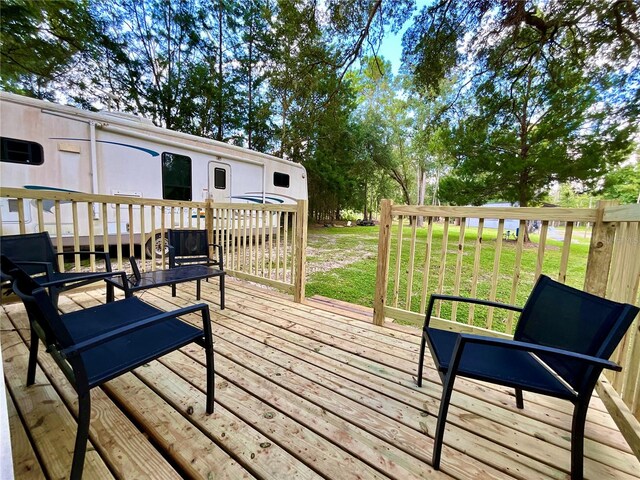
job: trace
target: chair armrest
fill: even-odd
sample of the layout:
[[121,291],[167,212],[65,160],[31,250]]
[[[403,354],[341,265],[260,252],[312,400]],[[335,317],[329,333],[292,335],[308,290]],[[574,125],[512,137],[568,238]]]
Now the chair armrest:
[[46,274],[47,278],[51,278],[54,273],[53,264],[50,262],[28,261],[17,261],[13,262],[18,266],[24,265],[37,266],[43,267],[42,271]]
[[191,306],[168,312],[164,312],[110,331],[61,350],[61,354],[66,357],[72,357],[79,354],[84,351],[91,349],[99,345],[132,332],[149,326],[154,324],[184,315],[201,311],[204,317],[208,317],[208,306],[205,304],[197,304]]
[[44,287],[55,287],[59,285],[63,285],[68,283],[99,278],[109,278],[115,276],[121,276],[123,280],[123,284],[126,284],[126,272],[122,271],[112,271],[111,270],[104,272],[88,272],[84,275],[77,275],[70,279],[62,279],[50,281],[39,283],[39,286]]
[[223,250],[221,245],[217,244],[209,244],[209,246],[216,248],[218,251],[218,264],[220,268],[220,270],[224,270],[223,264],[224,266],[223,257]]
[[[524,351],[532,353],[549,354],[579,361],[601,368],[605,368],[617,371],[621,371],[622,367],[609,360],[562,349],[525,342],[498,338],[479,335],[462,333],[459,341],[461,351],[467,343],[490,345]],[[456,353],[454,348],[454,357]]]
[[65,252],[56,253],[56,255],[73,254],[91,254],[104,257],[105,261],[105,265],[106,271],[112,271],[110,256],[108,252],[94,251],[67,251]]
[[444,300],[464,302],[505,309],[518,312],[522,312],[523,308],[521,307],[511,305],[498,302],[480,299],[463,297],[441,294],[432,294],[430,299],[425,318],[425,323],[423,329],[427,328],[430,322],[433,307],[435,300]]

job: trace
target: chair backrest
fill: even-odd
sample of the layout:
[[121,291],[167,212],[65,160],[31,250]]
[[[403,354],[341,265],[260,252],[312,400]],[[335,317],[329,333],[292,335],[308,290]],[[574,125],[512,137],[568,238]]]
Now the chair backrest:
[[[526,303],[514,334],[514,339],[522,341],[566,350],[605,359],[609,358],[628,329],[639,310],[636,306],[616,302],[567,286],[542,275],[539,279]],[[583,363],[556,356],[540,354],[539,357],[578,392],[582,391],[588,381],[587,368]]]
[[[6,235],[0,237],[0,251],[14,262],[47,262],[52,264],[52,267],[55,272],[59,271],[52,242],[48,232],[26,234]],[[41,267],[24,265],[21,268],[30,274],[40,273],[43,271]]]
[[22,300],[28,315],[30,322],[36,322],[46,337],[43,340],[46,345],[58,345],[63,348],[73,344],[71,337],[58,312],[44,288],[40,287],[23,269],[19,267],[3,254],[0,258],[2,270],[13,279],[13,290]]
[[209,244],[206,230],[192,229],[168,229],[168,242],[173,250],[173,256],[178,262],[197,263],[206,263],[215,264],[216,262],[209,257]]

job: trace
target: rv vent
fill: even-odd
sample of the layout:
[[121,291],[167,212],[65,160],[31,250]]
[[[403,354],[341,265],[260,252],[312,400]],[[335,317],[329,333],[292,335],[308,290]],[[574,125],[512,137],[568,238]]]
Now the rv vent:
[[75,144],[68,142],[58,142],[58,150],[60,151],[74,153],[79,153],[81,152],[80,145]]
[[105,115],[114,117],[126,120],[149,125],[153,125],[153,122],[149,119],[142,116],[130,113],[124,112],[106,111],[108,112],[101,112]]

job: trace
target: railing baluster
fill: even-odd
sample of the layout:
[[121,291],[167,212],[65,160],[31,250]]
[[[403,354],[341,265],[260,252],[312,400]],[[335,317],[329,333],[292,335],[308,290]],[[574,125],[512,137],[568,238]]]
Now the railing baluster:
[[275,279],[280,281],[280,245],[281,241],[280,236],[280,220],[281,222],[280,212],[275,212],[276,222],[276,266]]
[[397,308],[398,304],[399,296],[400,274],[401,262],[402,255],[403,235],[403,226],[404,216],[400,216],[398,219],[397,244],[396,245],[396,259],[394,277],[394,283],[392,303],[393,307]]
[[[283,271],[283,275],[285,282],[286,280],[288,271],[287,268],[287,259],[289,258],[288,241],[288,226],[291,215],[289,212],[286,212],[284,222],[284,230],[283,234],[284,238],[284,248]],[[291,280],[293,277],[291,274]]]
[[411,311],[411,304],[413,285],[414,268],[415,256],[416,242],[417,226],[417,219],[416,215],[411,217],[412,223],[412,228],[410,246],[409,262],[407,270],[407,285],[406,294],[405,309]]
[[[108,204],[104,201],[101,206],[102,216],[102,225],[103,233],[102,237],[103,243],[103,252],[109,252],[108,224]],[[106,264],[105,267],[106,269]]]
[[116,240],[117,256],[117,260],[118,270],[122,270],[123,266],[123,259],[122,238],[121,215],[121,206],[118,202],[115,205],[116,229]]
[[[147,240],[150,244],[150,251],[151,271],[156,271],[156,253],[155,249],[156,215],[156,206],[152,205],[150,209],[150,230],[151,234],[148,240]],[[146,251],[146,242],[142,243],[141,248]]]
[[248,226],[247,221],[248,209],[242,209],[242,217],[243,221],[242,228],[242,270],[245,271],[247,270],[247,230]]
[[128,204],[128,224],[129,228],[128,232],[129,242],[129,256],[134,256],[134,247],[135,243],[134,232],[134,221],[133,208],[133,204]]
[[227,269],[230,264],[229,252],[230,250],[230,236],[229,213],[229,208],[225,208],[223,212],[224,217],[225,235],[225,262]]
[[[55,218],[56,230],[56,244],[57,252],[63,252],[64,248],[62,236],[61,208],[60,200],[55,200],[54,203]],[[58,259],[59,270],[64,272],[64,256],[59,254]]]
[[558,276],[558,281],[562,283],[566,283],[566,276],[569,258],[571,247],[571,243],[573,232],[574,222],[566,222],[564,239],[563,242],[563,247],[560,265],[560,270]]
[[260,213],[261,211],[258,207],[255,212],[255,223],[252,241],[253,241],[254,245],[254,274],[259,277],[259,260],[260,244],[259,240],[260,224]]
[[268,276],[267,278],[271,279],[273,270],[273,215],[271,211],[269,211],[268,220],[268,227],[269,231],[268,238],[269,243],[268,260]]
[[[460,290],[460,283],[462,271],[462,265],[464,250],[466,220],[466,218],[460,218],[459,240],[458,243],[456,263],[454,286],[453,295],[455,296],[459,296]],[[457,321],[457,314],[458,302],[453,302],[451,316],[451,321]]]
[[542,273],[544,261],[545,250],[548,232],[549,222],[545,220],[542,223],[539,235],[539,240],[538,244],[537,255],[536,268],[534,276],[534,283]]
[[[511,290],[509,301],[512,305],[516,303],[517,294],[517,290],[520,280],[520,276],[522,259],[524,239],[526,231],[526,220],[520,220],[519,226],[519,230],[516,242],[516,251],[515,260]],[[512,311],[508,311],[505,331],[509,334],[513,333],[513,324],[514,312]]]
[[[477,295],[477,289],[478,277],[480,266],[482,243],[482,238],[484,227],[484,218],[479,218],[474,256],[474,263],[470,293],[470,297],[475,298]],[[475,306],[474,304],[469,304],[468,324],[472,325],[474,320]]]
[[[94,205],[91,201],[87,203],[87,216],[89,235],[89,251],[95,251],[95,234],[93,214]],[[94,254],[90,254],[90,268],[93,273],[96,269],[96,260]]]
[[266,218],[265,214],[267,213],[263,209],[261,218],[262,222],[262,236],[261,240],[262,266],[261,275],[264,279],[266,270],[266,253],[265,255],[266,247]]
[[[147,270],[146,253],[146,249],[145,220],[145,214],[144,205],[139,205],[140,213],[140,246],[141,254],[140,252],[142,270],[145,271]],[[133,253],[130,254],[133,255]]]
[[[498,225],[495,249],[494,254],[494,265],[491,280],[491,285],[489,298],[492,302],[496,300],[497,289],[498,285],[500,261],[503,239],[505,219],[499,219]],[[486,329],[491,329],[493,324],[494,308],[489,307],[487,313]]]
[[45,230],[44,217],[44,213],[43,200],[39,198],[36,202],[37,207],[38,229],[39,232],[43,232],[47,230]]
[[[449,224],[449,217],[444,217],[442,244],[440,259],[439,271],[438,278],[438,282],[437,293],[443,293],[444,281],[446,266],[446,260],[448,244]],[[441,306],[442,302],[437,302],[435,315],[440,318],[441,312]]]
[[429,216],[427,219],[427,235],[425,247],[425,260],[423,270],[423,280],[421,294],[420,313],[424,315],[426,307],[427,292],[429,281],[431,258],[433,231],[433,217]]
[[[166,207],[162,205],[161,210],[161,230],[160,234],[161,256],[161,268],[165,270],[167,261],[166,258],[165,246],[166,236]],[[155,236],[153,240],[154,244],[153,248],[155,249],[155,244],[156,238],[155,240]],[[172,215],[172,211],[170,207],[171,216]]]
[[[73,236],[73,248],[75,252],[78,252],[80,250],[79,231],[78,206],[78,202],[72,200],[72,214]],[[80,255],[77,253],[74,256],[75,271],[80,272],[81,268],[80,259]]]
[[25,211],[24,208],[24,199],[20,198],[18,200],[17,198],[18,216],[19,228],[20,234],[24,235],[26,232]]

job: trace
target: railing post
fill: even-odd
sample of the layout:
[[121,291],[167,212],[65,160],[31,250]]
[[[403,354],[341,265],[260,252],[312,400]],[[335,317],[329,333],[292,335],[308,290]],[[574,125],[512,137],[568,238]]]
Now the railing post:
[[597,218],[593,225],[585,276],[584,290],[591,293],[604,297],[606,295],[615,235],[616,222],[604,222],[603,218],[605,207],[615,205],[619,202],[615,201],[598,201],[596,206],[597,212]]
[[386,294],[388,279],[391,230],[392,217],[391,210],[392,204],[391,200],[383,199],[381,203],[379,233],[378,253],[374,302],[374,310],[373,323],[380,326],[384,324],[384,310],[386,302]]
[[[205,229],[207,233],[208,243],[211,244],[216,243],[214,238],[213,223],[213,201],[209,198],[206,203],[205,210]],[[216,255],[214,251],[213,246],[209,245],[209,257],[212,258]]]
[[295,228],[296,242],[296,250],[294,253],[295,258],[294,281],[294,301],[300,303],[304,302],[305,294],[306,268],[307,225],[307,220],[308,200],[299,200],[296,215],[296,224]]

